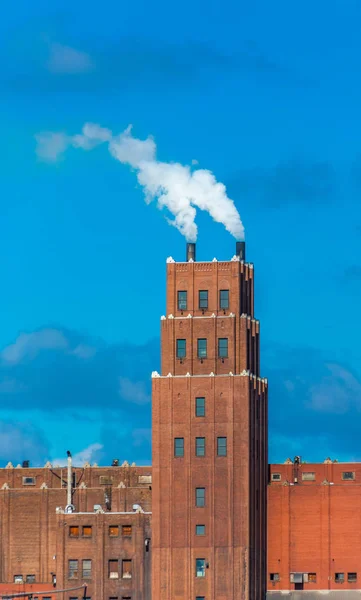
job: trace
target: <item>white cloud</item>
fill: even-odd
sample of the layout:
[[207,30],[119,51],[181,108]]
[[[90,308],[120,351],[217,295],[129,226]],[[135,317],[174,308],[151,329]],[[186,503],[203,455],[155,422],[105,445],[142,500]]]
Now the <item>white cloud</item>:
[[55,329],[44,329],[28,334],[24,333],[20,334],[14,344],[12,344],[4,348],[0,355],[5,362],[15,365],[27,358],[33,359],[42,349],[66,349],[68,346],[68,342],[63,333]]
[[87,72],[94,69],[94,64],[90,56],[86,53],[58,43],[52,43],[50,46],[50,54],[47,65],[48,69],[53,73],[66,74],[73,74]]
[[142,405],[149,403],[151,399],[149,395],[146,390],[144,382],[133,382],[126,378],[120,377],[119,380],[119,393],[122,398],[127,401],[131,402],[135,404]]
[[[72,456],[72,462],[73,466],[83,466],[85,462],[91,463],[98,460],[99,452],[103,449],[103,445],[99,443],[93,443],[87,447]],[[53,465],[66,466],[67,464],[67,457],[65,456],[61,458],[56,458],[51,461]]]
[[68,147],[70,142],[70,138],[63,133],[44,132],[35,136],[37,144],[36,149],[37,156],[43,161],[56,162],[65,151]]
[[92,358],[94,357],[97,351],[94,347],[84,344],[80,344],[70,353],[82,359],[87,359]]

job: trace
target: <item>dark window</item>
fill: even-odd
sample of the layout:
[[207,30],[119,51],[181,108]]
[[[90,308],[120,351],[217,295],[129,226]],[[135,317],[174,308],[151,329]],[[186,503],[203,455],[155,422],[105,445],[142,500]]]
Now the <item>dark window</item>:
[[335,573],[335,582],[338,583],[343,583],[344,581],[344,573]]
[[204,457],[205,455],[205,438],[203,437],[196,437],[196,441],[195,450],[196,456],[200,457]]
[[26,583],[35,583],[35,574],[29,574],[31,575],[26,575]]
[[124,559],[126,560],[122,560],[122,578],[128,579],[132,578],[132,561],[128,559]]
[[207,357],[207,339],[203,338],[201,338],[197,340],[197,352],[198,358],[202,359]]
[[23,485],[35,485],[36,481],[35,477],[25,477],[27,476],[23,477]]
[[70,526],[69,529],[69,536],[72,537],[79,537],[79,526]]
[[220,290],[220,308],[223,309],[228,309],[229,307],[229,290]]
[[317,579],[317,577],[316,573],[308,573],[308,582],[311,583],[316,583]]
[[111,579],[118,579],[119,577],[119,564],[117,559],[112,559],[108,561],[108,577]]
[[219,338],[218,341],[218,356],[221,358],[227,358],[228,356],[228,338]]
[[217,456],[223,456],[221,457],[227,456],[227,438],[225,437],[218,437],[217,440]]
[[204,417],[205,415],[205,398],[203,397],[199,397],[197,398],[196,399],[196,417]]
[[83,526],[82,531],[83,538],[84,537],[92,537],[92,526]]
[[186,340],[184,339],[177,339],[177,343],[176,354],[177,358],[185,358],[186,356]]
[[114,537],[118,537],[119,533],[119,526],[109,526],[109,536]]
[[201,487],[197,487],[199,488],[196,488],[196,507],[204,507],[205,505],[205,488]]
[[187,291],[178,291],[178,310],[180,310],[182,311],[187,309]]
[[354,480],[355,478],[355,473],[353,472],[342,472],[342,480]]
[[355,572],[349,572],[348,575],[348,582],[349,582],[353,583],[357,581],[357,573]]
[[69,597],[69,600],[78,600],[78,597]]
[[184,438],[175,438],[174,441],[174,456],[177,457],[184,457]]
[[205,525],[196,525],[196,534],[197,536],[201,536],[205,535]]
[[78,560],[69,560],[68,563],[68,579],[78,579]]
[[271,476],[271,481],[281,481],[281,474],[279,473],[272,473]]
[[196,561],[196,577],[205,577],[206,562],[205,559],[201,558],[197,558]]
[[14,583],[23,583],[23,575],[17,574],[19,575],[14,575]]
[[200,290],[202,291],[199,291],[199,309],[204,309],[202,310],[208,309],[208,291],[204,290]]
[[82,562],[82,578],[85,579],[90,579],[92,575],[92,561],[89,559],[84,559]]
[[270,573],[270,581],[274,582],[279,581],[280,577],[279,579],[279,573]]
[[205,600],[205,596],[198,596],[197,595],[196,600]]
[[131,537],[132,535],[132,526],[130,525],[123,525],[122,528],[122,536],[125,537]]

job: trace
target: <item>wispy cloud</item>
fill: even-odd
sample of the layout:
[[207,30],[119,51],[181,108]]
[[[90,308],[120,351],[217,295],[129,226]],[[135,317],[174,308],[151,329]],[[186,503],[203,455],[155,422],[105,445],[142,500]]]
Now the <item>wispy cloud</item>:
[[146,389],[144,382],[131,382],[128,378],[120,377],[119,380],[119,393],[122,398],[127,401],[136,404],[140,405],[147,404],[151,401],[150,395]]
[[0,354],[1,358],[7,363],[15,365],[26,359],[34,359],[41,350],[54,350],[58,349],[63,350],[68,347],[68,343],[64,335],[61,331],[54,329],[42,329],[42,330],[30,333],[22,333],[14,343],[4,348]]
[[50,43],[50,55],[47,64],[48,70],[57,74],[77,74],[92,71],[95,67],[94,63],[89,54],[71,47],[57,43]]
[[[82,450],[78,452],[72,456],[72,462],[73,466],[83,466],[86,462],[91,464],[98,461],[101,455],[101,451],[103,450],[103,444],[97,443],[93,443],[88,446]],[[50,460],[54,466],[67,466],[67,457],[63,457],[61,458],[56,458]]]

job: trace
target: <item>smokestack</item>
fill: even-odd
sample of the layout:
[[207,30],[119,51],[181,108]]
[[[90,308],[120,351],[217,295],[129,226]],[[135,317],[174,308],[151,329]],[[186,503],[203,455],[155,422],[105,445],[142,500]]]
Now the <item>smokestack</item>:
[[243,241],[239,242],[236,242],[236,255],[239,256],[239,257],[241,261],[246,261],[245,242]]
[[67,451],[67,504],[69,507],[72,503],[72,456],[70,451]]
[[191,259],[195,262],[196,260],[196,244],[194,243],[187,243],[186,259],[188,263]]

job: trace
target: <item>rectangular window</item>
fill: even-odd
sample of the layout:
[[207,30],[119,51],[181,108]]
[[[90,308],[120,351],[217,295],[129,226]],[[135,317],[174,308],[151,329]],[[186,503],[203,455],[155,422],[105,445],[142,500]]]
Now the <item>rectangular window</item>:
[[99,480],[100,485],[112,485],[113,481],[113,477],[111,476],[101,476],[100,475]]
[[36,478],[34,477],[23,477],[23,485],[35,485],[36,481]]
[[317,579],[316,573],[308,573],[308,582],[311,583],[316,583]]
[[279,473],[272,473],[271,476],[271,481],[281,481],[281,474]]
[[196,488],[196,507],[204,507],[205,505],[205,488],[201,487],[197,487],[199,488]]
[[82,531],[82,536],[85,537],[92,537],[92,526],[83,526]]
[[109,560],[108,563],[108,577],[111,579],[118,579],[119,577],[119,567],[118,560],[116,559],[112,560]]
[[118,537],[119,533],[119,526],[109,526],[109,536],[112,537]]
[[26,575],[26,583],[35,583],[35,574],[28,574],[30,575]]
[[203,338],[201,338],[197,340],[197,355],[199,359],[202,359],[207,357],[207,339]]
[[208,309],[208,291],[204,290],[200,290],[199,293],[199,309],[205,310]]
[[205,438],[203,437],[196,437],[195,443],[196,442],[195,448],[195,452],[197,457],[204,457],[205,455]]
[[69,600],[78,600],[78,597],[69,597]]
[[197,558],[196,561],[196,577],[205,577],[206,562],[205,559],[201,558]]
[[177,339],[176,351],[176,355],[178,359],[181,359],[186,357],[186,340],[184,339]]
[[17,574],[19,575],[14,575],[14,583],[23,583],[23,575],[21,575]]
[[71,537],[75,538],[79,537],[79,526],[70,526],[69,529],[69,537]]
[[344,573],[335,573],[335,582],[338,583],[343,583],[344,581]]
[[122,578],[124,579],[128,579],[132,578],[132,561],[127,559],[123,559],[125,560],[122,560]]
[[227,358],[228,356],[228,338],[219,338],[218,341],[218,357],[221,358]]
[[205,596],[198,596],[197,595],[196,600],[205,600]]
[[229,307],[229,290],[220,290],[220,308],[223,309],[228,309]]
[[278,582],[280,578],[279,575],[279,573],[270,573],[270,581],[273,582]]
[[187,310],[187,291],[178,291],[178,310],[182,311]]
[[315,476],[315,472],[303,472],[302,475],[302,480],[305,481],[315,481],[316,477]]
[[184,438],[175,438],[174,441],[174,457],[184,457]]
[[205,415],[205,398],[203,397],[199,397],[197,398],[196,399],[196,417],[204,417]]
[[123,525],[122,528],[122,536],[125,537],[131,537],[132,535],[132,526],[130,525]]
[[205,525],[196,525],[196,534],[197,536],[201,536],[205,535]]
[[92,575],[92,561],[89,559],[84,559],[82,562],[82,578],[85,579],[90,579]]
[[348,582],[351,583],[355,583],[357,580],[357,573],[355,572],[349,572],[348,575]]
[[78,560],[69,560],[68,563],[68,579],[78,579]]
[[219,456],[223,457],[227,456],[227,438],[225,437],[218,437],[217,440],[217,456]]
[[355,478],[355,472],[342,472],[342,480],[354,480]]

